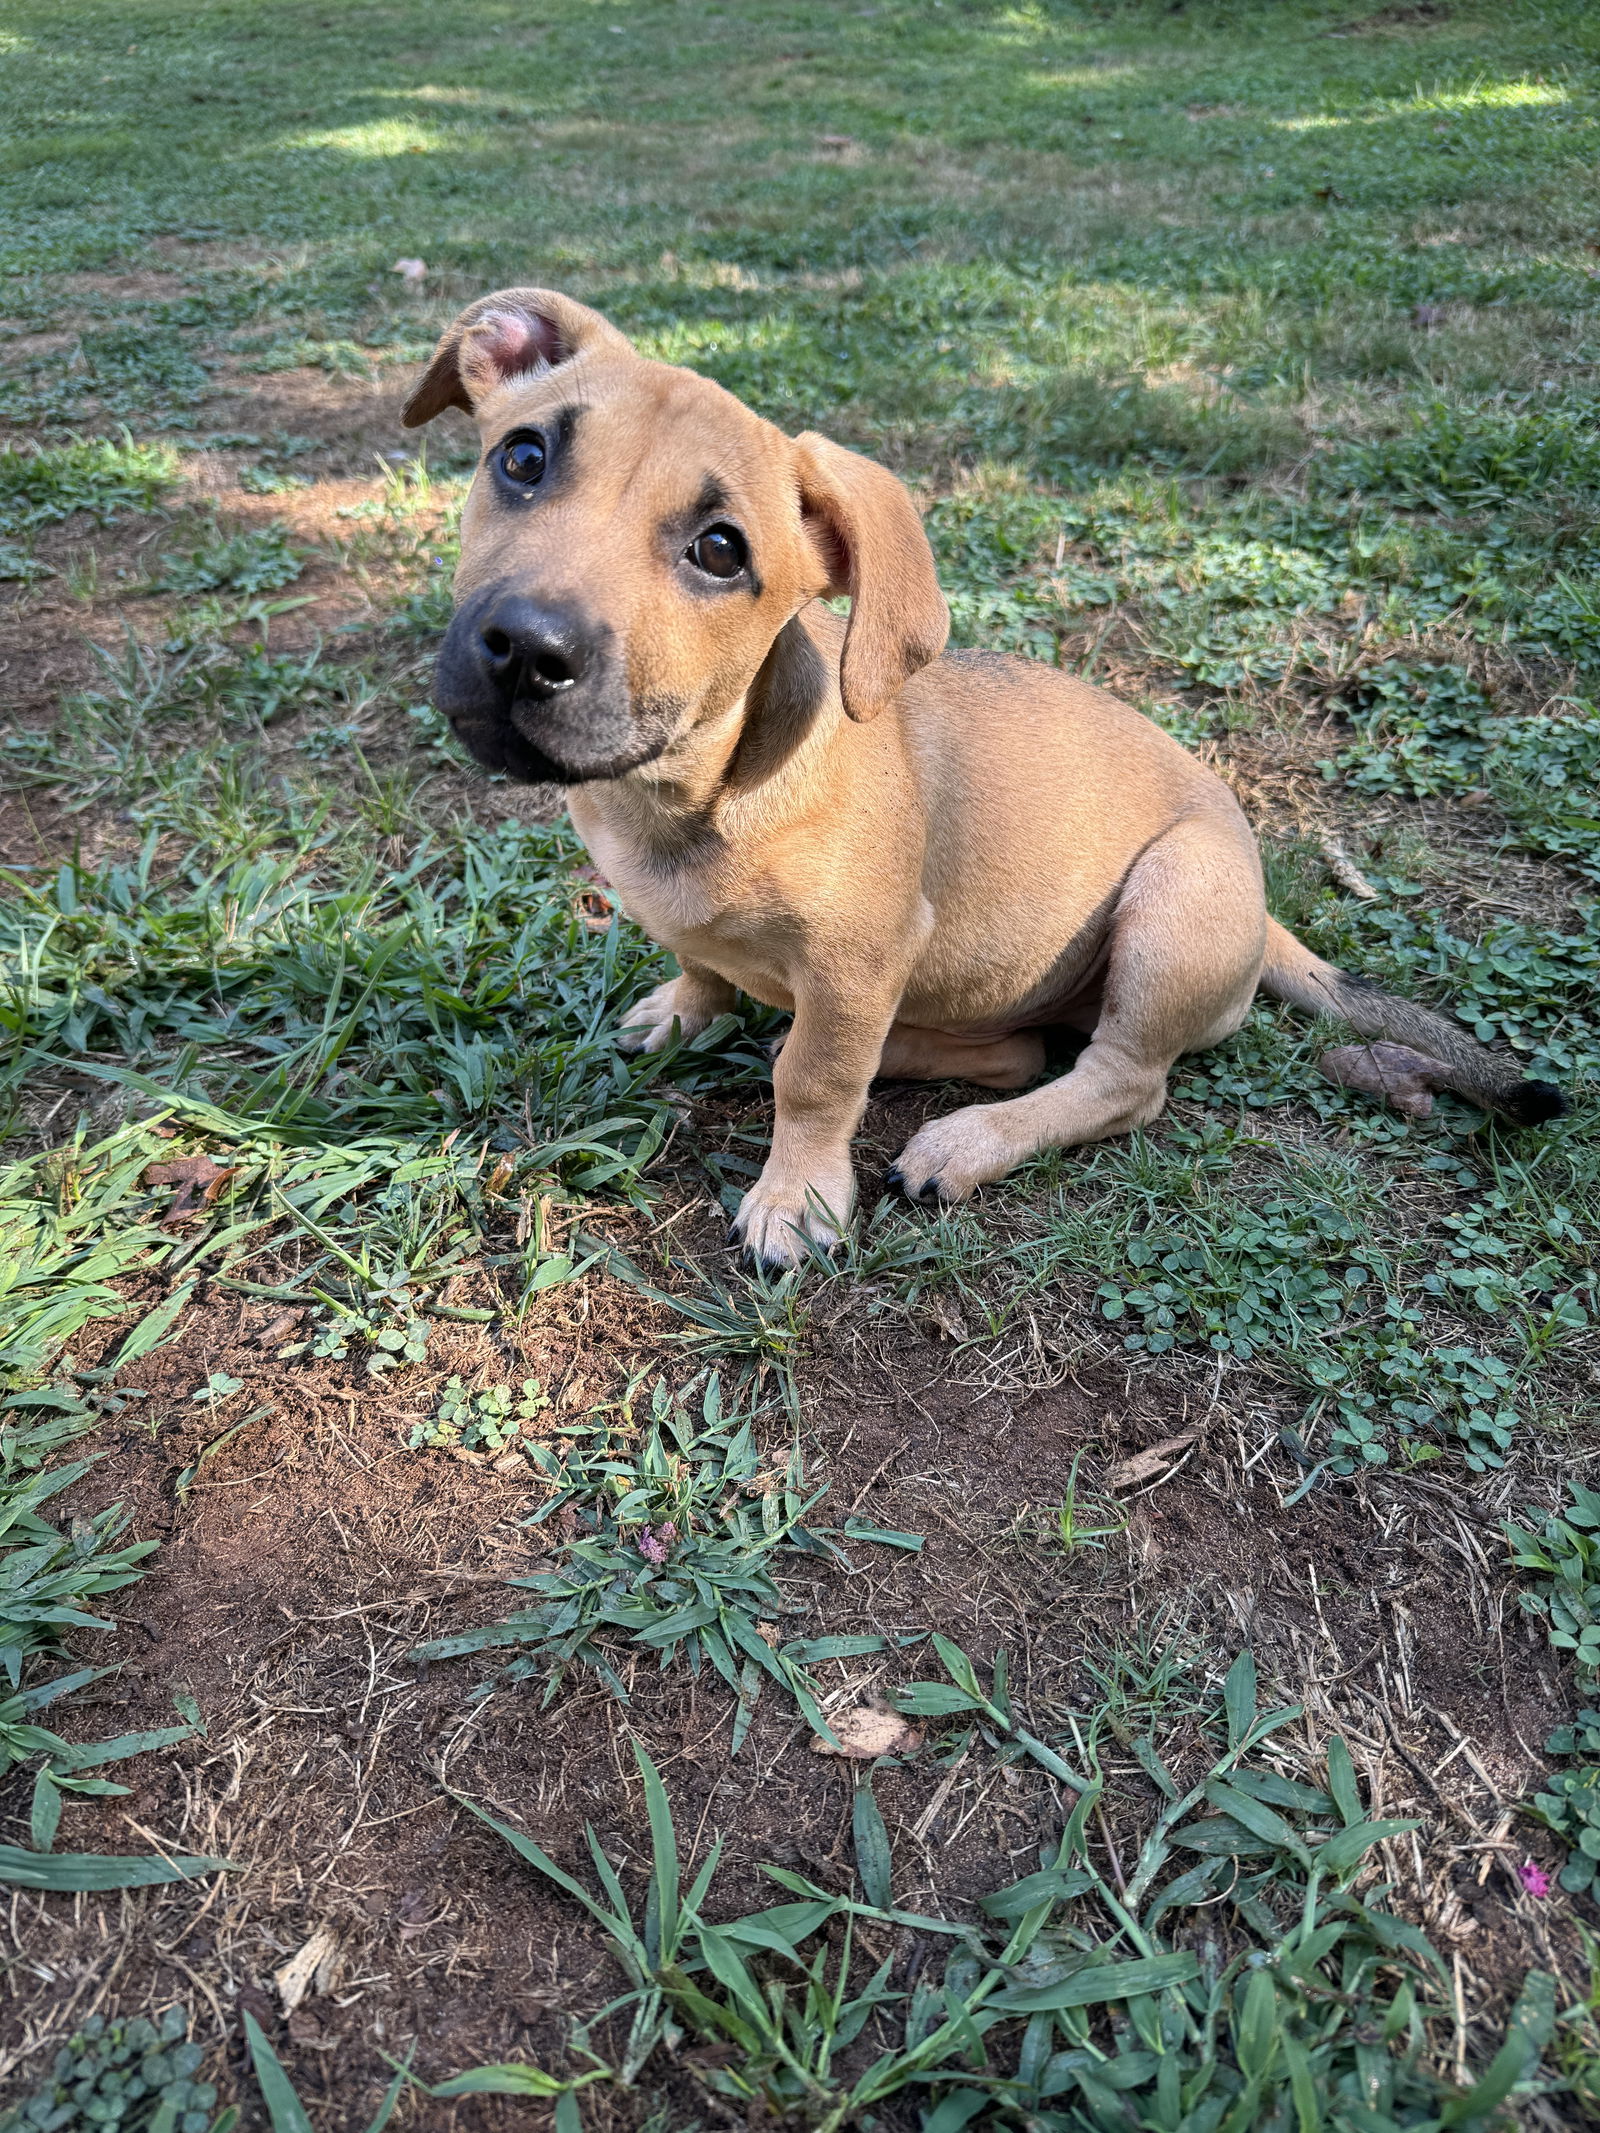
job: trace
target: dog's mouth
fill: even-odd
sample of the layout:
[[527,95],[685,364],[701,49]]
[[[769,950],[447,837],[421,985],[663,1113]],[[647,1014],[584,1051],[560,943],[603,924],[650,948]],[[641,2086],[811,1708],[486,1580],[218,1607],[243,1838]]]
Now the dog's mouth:
[[519,710],[532,719],[547,707],[536,701],[511,704],[507,717],[490,721],[468,714],[444,713],[454,733],[478,763],[519,783],[570,786],[617,779],[657,758],[666,746],[666,737],[640,737],[636,747],[596,757],[557,755],[529,738],[516,721]]

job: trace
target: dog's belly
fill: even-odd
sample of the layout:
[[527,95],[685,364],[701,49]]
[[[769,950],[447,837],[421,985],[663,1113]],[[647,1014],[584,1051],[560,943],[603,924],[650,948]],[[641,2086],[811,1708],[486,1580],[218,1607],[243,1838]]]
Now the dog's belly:
[[988,914],[989,924],[975,923],[970,902],[944,925],[936,925],[902,998],[900,1020],[954,1035],[996,1038],[1043,1026],[1064,1026],[1091,1032],[1100,1016],[1118,884],[1105,889],[1087,909],[1069,913],[1066,941],[1055,946],[1040,937],[1039,912],[1024,902]]

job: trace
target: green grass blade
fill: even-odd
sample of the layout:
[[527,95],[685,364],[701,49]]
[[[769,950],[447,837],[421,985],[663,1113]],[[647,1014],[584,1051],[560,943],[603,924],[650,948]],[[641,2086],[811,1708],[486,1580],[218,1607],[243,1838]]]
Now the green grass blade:
[[253,2065],[274,2133],[316,2133],[273,2048],[254,2017],[247,2012],[245,2016],[245,2030]]
[[0,1845],[0,1885],[54,1891],[94,1891],[151,1886],[192,1879],[214,1872],[239,1870],[232,1861],[208,1857],[176,1857],[82,1854],[42,1854],[8,1845]]
[[858,1875],[867,1901],[880,1911],[891,1907],[892,1854],[885,1824],[866,1777],[856,1787],[853,1805],[853,1833]]
[[450,1791],[450,1796],[490,1828],[525,1861],[580,1903],[613,1937],[642,1964],[645,1952],[627,1916],[613,1914],[573,1877],[557,1866],[533,1840],[498,1819],[464,1795]]
[[1257,1710],[1257,1672],[1252,1653],[1246,1648],[1240,1652],[1229,1671],[1224,1684],[1224,1701],[1230,1748],[1237,1748],[1244,1742],[1255,1721]]
[[[652,1844],[651,1907],[659,1936],[654,1951],[656,1964],[675,1960],[679,1936],[680,1865],[671,1808],[658,1771],[637,1736],[633,1742],[635,1758],[643,1780]],[[646,1945],[651,1945],[652,1936],[647,1922]]]

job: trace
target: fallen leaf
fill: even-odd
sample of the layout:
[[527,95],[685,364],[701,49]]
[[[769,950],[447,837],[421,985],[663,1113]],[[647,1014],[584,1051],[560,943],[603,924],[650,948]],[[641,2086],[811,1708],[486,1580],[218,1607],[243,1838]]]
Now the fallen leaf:
[[338,1937],[333,1927],[324,1924],[316,1930],[302,1947],[272,1975],[285,2013],[292,2015],[314,1984],[318,1991],[326,1991],[333,1980],[337,1965]]
[[1130,1488],[1165,1475],[1179,1455],[1188,1450],[1199,1438],[1202,1430],[1197,1426],[1171,1439],[1165,1440],[1120,1462],[1110,1470],[1106,1478],[1106,1486],[1113,1490]]
[[592,931],[608,930],[615,912],[615,905],[608,891],[610,885],[599,871],[590,866],[580,865],[572,870],[576,879],[585,884],[574,895],[574,909],[581,922]]
[[836,1747],[814,1734],[810,1747],[817,1754],[864,1761],[891,1754],[910,1754],[922,1746],[923,1732],[884,1704],[868,1704],[850,1709],[830,1717],[829,1723],[838,1743]]
[[1433,1106],[1433,1091],[1450,1086],[1452,1071],[1446,1063],[1397,1043],[1377,1042],[1372,1044],[1334,1048],[1321,1056],[1318,1070],[1331,1083],[1377,1096],[1408,1118],[1428,1118]]
[[426,277],[428,270],[425,262],[418,258],[399,258],[390,271],[401,276],[408,286],[419,286]]
[[142,1176],[146,1188],[169,1186],[178,1188],[162,1220],[164,1227],[201,1207],[211,1205],[225,1184],[235,1173],[236,1166],[219,1165],[209,1155],[198,1154],[148,1166]]
[[429,1931],[445,1914],[444,1906],[434,1910],[432,1897],[428,1892],[414,1889],[404,1893],[398,1906],[398,1935],[402,1943],[408,1943]]

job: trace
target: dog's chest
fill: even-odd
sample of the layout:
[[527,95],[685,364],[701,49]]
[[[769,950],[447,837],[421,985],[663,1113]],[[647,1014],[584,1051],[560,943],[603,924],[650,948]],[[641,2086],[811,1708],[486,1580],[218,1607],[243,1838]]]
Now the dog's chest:
[[633,838],[575,809],[572,816],[597,867],[623,911],[657,942],[676,953],[720,968],[727,953],[744,949],[738,960],[745,961],[756,926],[743,897],[714,856],[704,860],[665,864],[642,854]]

